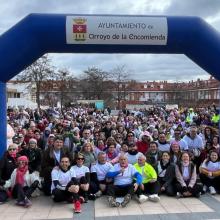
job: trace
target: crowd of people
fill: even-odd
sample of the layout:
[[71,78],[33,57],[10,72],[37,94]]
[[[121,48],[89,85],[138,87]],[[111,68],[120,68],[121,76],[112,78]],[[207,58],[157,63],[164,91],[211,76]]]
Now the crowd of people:
[[112,207],[126,206],[132,198],[142,203],[148,200],[155,202],[160,201],[160,195],[164,194],[168,196],[185,197],[199,197],[204,193],[208,192],[214,195],[220,192],[220,168],[219,125],[220,117],[218,111],[215,107],[192,109],[194,108],[168,109],[160,107],[151,108],[147,110],[131,111],[124,109],[114,115],[109,108],[102,111],[93,108],[77,106],[66,108],[61,110],[52,108],[45,110],[36,110],[12,108],[8,109],[8,144],[7,149],[0,161],[0,203],[4,203],[11,198],[16,198],[16,205],[27,207],[32,205],[31,198],[40,194],[51,196],[55,203],[65,201],[73,204],[74,213],[81,213],[81,204],[86,203],[90,200],[94,200],[102,195],[106,195],[108,203]]

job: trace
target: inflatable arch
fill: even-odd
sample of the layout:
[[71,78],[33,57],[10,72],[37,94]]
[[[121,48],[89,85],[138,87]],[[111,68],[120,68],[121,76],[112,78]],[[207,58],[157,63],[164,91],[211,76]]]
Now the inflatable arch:
[[45,53],[155,53],[184,54],[201,67],[216,78],[220,80],[220,68],[219,64],[220,50],[220,37],[219,33],[207,23],[200,18],[196,17],[146,16],[102,15],[84,15],[30,14],[10,29],[0,36],[0,114],[0,158],[6,148],[6,82],[9,80]]

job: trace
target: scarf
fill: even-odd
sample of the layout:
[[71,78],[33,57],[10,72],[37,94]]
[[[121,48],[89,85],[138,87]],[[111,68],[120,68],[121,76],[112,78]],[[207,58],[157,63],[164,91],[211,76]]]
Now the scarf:
[[183,168],[184,167],[188,167],[190,163],[188,160],[188,162],[184,162],[182,161]]
[[113,153],[107,152],[107,156],[110,160],[114,159],[117,155],[115,151]]
[[16,173],[16,179],[15,183],[24,186],[24,177],[28,169],[28,158],[25,156],[20,156],[18,159],[18,164],[20,160],[21,161],[25,161],[26,162],[25,166],[21,167],[18,167]]
[[13,152],[9,152],[8,155],[15,160],[17,155],[17,151],[11,151]]
[[162,160],[160,161],[160,165],[162,169],[162,170],[166,170],[169,165],[170,165],[170,161],[164,164]]
[[105,147],[105,145],[100,145],[96,147],[98,148],[98,149],[102,151],[104,151]]

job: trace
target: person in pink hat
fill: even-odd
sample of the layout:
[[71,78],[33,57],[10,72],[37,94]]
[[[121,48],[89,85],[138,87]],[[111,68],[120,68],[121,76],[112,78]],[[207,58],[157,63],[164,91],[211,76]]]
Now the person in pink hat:
[[11,189],[12,195],[12,197],[17,199],[16,204],[20,206],[27,207],[31,206],[32,204],[30,200],[31,195],[39,185],[39,176],[37,176],[34,172],[30,174],[29,169],[28,162],[28,158],[25,156],[19,156],[17,160],[18,167],[13,171],[9,180],[8,179],[4,185],[5,190],[6,189]]

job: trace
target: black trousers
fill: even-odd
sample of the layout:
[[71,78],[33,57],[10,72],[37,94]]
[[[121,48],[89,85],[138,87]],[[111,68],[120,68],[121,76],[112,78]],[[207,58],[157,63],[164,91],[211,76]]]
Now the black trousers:
[[160,185],[158,181],[154,182],[150,183],[150,182],[143,184],[144,186],[144,191],[140,189],[140,188],[139,186],[136,193],[139,197],[139,195],[143,194],[143,193],[152,195],[153,194],[157,194],[159,193]]
[[212,178],[210,178],[204,174],[200,174],[199,177],[200,175],[200,179],[203,185],[206,185],[208,187],[212,186],[213,187],[218,191],[220,191],[220,176]]
[[66,201],[71,203],[71,202],[79,200],[79,196],[78,193],[72,193],[66,190],[61,190],[56,188],[56,190],[55,188],[52,192],[54,202],[59,202]]
[[106,194],[107,193],[108,185],[111,183],[108,183],[104,180],[96,182],[92,181],[90,182],[89,191],[90,193],[94,194],[98,192],[100,190],[99,185],[100,184],[106,185],[106,188],[104,192],[101,193]]
[[12,192],[12,196],[13,198],[17,198],[18,202],[21,201],[22,201],[26,198],[24,197],[30,198],[32,193],[35,191],[38,186],[39,182],[40,181],[35,181],[30,187],[26,186],[24,187],[20,184],[16,184],[13,188]]
[[133,184],[129,185],[109,185],[107,192],[108,197],[109,196],[116,197],[123,197],[127,194],[133,195],[134,193],[134,188]]
[[8,195],[6,191],[7,190],[4,190],[0,189],[0,202],[6,202],[7,198],[8,200]]
[[[194,197],[198,196],[199,193],[202,192],[202,186],[197,183],[196,182],[192,188],[187,186],[188,187],[182,187],[180,183],[178,182],[177,181],[176,186],[177,192],[180,192],[182,194],[184,192],[188,191],[192,193],[192,196],[196,196]],[[188,183],[187,184],[188,186]]]
[[[88,182],[84,176],[79,179],[77,179],[76,183],[80,186],[82,184],[87,184]],[[79,191],[79,195],[82,196],[87,199],[88,197],[88,191],[85,191],[80,188]]]
[[[176,194],[176,181],[172,181],[171,184],[170,184],[165,187],[165,191],[161,192],[161,190],[160,191],[159,189],[159,194],[164,193],[168,196],[175,196]],[[162,189],[161,188],[165,183],[166,182],[161,179],[163,178],[158,178],[159,183],[160,185],[160,189]]]
[[46,196],[50,196],[51,194],[51,187],[52,181],[47,180],[49,181],[44,181],[42,184],[42,189],[43,191]]

